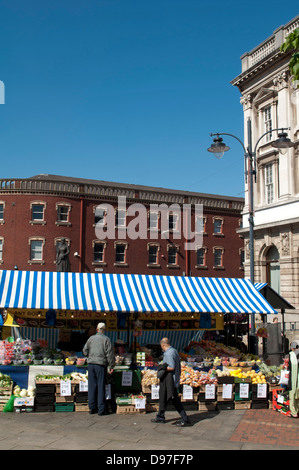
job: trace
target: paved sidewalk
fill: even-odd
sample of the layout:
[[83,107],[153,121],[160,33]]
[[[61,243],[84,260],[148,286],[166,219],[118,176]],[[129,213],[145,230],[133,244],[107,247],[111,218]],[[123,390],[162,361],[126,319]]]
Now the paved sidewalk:
[[188,412],[193,426],[185,428],[178,428],[175,424],[178,419],[178,415],[175,411],[167,412],[165,424],[151,424],[151,419],[155,417],[155,413],[125,415],[111,414],[106,416],[90,415],[84,412],[12,413],[0,413],[0,450],[93,450],[116,451],[146,450],[150,451],[207,450],[299,450],[299,419],[292,419],[270,409],[260,410],[231,410],[206,412],[200,411]]

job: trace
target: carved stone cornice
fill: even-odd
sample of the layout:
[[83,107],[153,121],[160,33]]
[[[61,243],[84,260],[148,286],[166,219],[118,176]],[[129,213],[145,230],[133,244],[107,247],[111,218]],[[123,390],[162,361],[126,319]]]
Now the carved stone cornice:
[[288,88],[288,75],[286,71],[284,71],[280,73],[273,78],[273,83],[274,85],[277,89],[279,91],[285,88]]

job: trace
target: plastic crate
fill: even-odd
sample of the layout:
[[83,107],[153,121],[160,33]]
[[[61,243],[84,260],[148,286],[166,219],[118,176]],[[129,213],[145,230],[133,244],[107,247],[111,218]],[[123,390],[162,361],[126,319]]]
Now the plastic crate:
[[58,412],[73,412],[75,409],[74,403],[55,403],[55,411]]

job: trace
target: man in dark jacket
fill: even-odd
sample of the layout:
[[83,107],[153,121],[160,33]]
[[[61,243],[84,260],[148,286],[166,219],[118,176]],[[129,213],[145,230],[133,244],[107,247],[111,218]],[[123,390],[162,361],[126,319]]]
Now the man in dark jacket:
[[150,420],[155,423],[165,423],[165,413],[168,401],[172,399],[174,406],[181,417],[181,420],[176,425],[183,427],[191,424],[182,405],[178,392],[180,381],[180,375],[181,371],[179,354],[170,344],[168,338],[163,338],[160,343],[162,349],[164,353],[163,356],[163,364],[160,365],[158,369],[157,375],[160,380],[159,393],[159,411],[155,419]]
[[83,354],[89,358],[87,359],[88,365],[88,401],[90,412],[91,414],[98,413],[98,415],[109,414],[106,409],[105,388],[105,381],[108,365],[110,368],[110,373],[112,373],[115,362],[115,358],[110,339],[105,336],[106,323],[99,323],[97,326],[97,333],[89,338],[83,348]]

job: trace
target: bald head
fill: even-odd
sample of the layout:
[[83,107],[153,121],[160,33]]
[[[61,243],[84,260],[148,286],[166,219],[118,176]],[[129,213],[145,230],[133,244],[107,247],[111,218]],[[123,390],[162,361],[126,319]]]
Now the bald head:
[[162,338],[160,342],[161,347],[163,351],[169,348],[170,347],[170,343],[169,339],[165,337],[166,338]]

